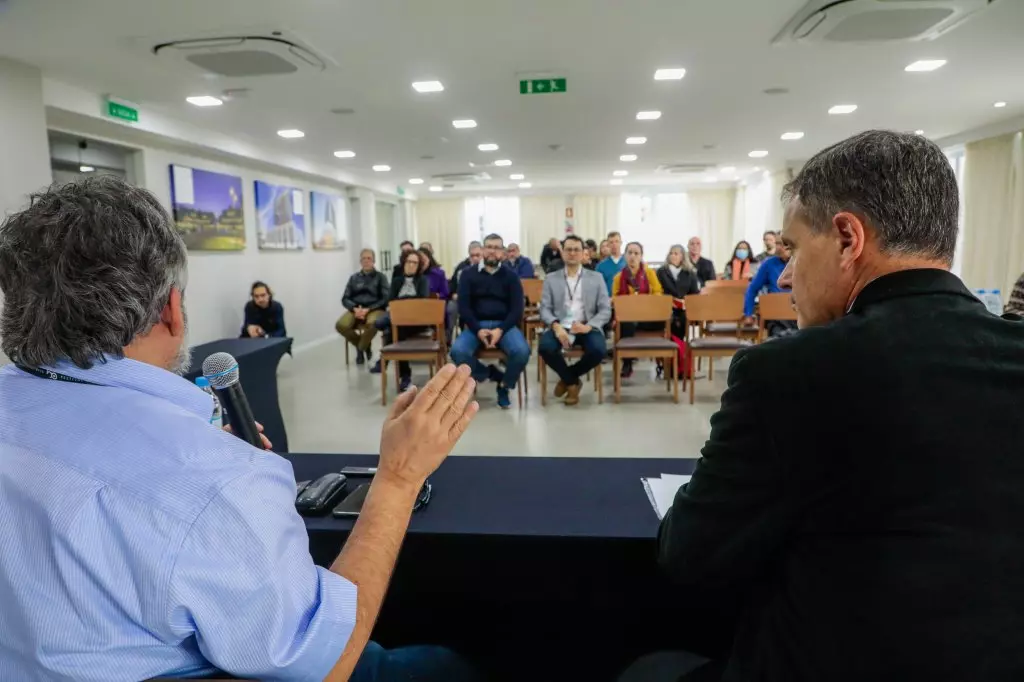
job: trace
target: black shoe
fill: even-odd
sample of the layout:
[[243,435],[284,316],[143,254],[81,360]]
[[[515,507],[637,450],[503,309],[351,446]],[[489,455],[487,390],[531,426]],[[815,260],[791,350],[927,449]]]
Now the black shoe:
[[382,370],[382,364],[379,358],[376,363],[372,366],[369,372],[373,374],[380,374]]
[[356,365],[362,365],[366,362],[366,358],[363,351],[357,349],[356,354]]
[[411,387],[411,376],[406,376],[400,378],[399,392],[403,392],[408,391]]
[[500,383],[504,377],[504,373],[495,366],[490,364],[488,367],[488,378],[496,383]]
[[624,360],[623,363],[622,368],[620,373],[620,377],[626,379],[633,377],[633,364],[632,360]]

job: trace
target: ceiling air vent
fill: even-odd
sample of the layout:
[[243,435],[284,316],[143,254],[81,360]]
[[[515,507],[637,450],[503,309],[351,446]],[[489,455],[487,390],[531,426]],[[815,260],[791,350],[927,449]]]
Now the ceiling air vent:
[[713,166],[707,164],[693,163],[681,163],[677,164],[662,165],[658,167],[658,172],[673,175],[682,175],[703,173],[713,168]]
[[773,44],[832,42],[843,43],[875,43],[879,42],[932,40],[958,26],[978,12],[993,4],[998,0],[810,0],[786,25],[774,39]]
[[174,60],[207,73],[225,77],[242,78],[292,74],[299,72],[318,72],[326,69],[328,63],[312,50],[279,31],[271,35],[251,35],[212,37],[168,41],[155,45],[152,52],[163,59]]
[[436,174],[431,176],[432,180],[438,181],[444,183],[447,187],[447,183],[458,184],[473,184],[489,180],[491,179],[490,175],[484,171],[479,173],[458,173]]

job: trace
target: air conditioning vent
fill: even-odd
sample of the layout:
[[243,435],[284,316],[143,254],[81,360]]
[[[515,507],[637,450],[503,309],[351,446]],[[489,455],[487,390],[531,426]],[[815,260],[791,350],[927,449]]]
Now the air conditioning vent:
[[296,39],[276,30],[273,35],[254,35],[210,37],[167,41],[156,45],[151,49],[155,55],[164,59],[177,61],[189,68],[197,68],[206,73],[233,78],[245,78],[293,74],[299,72],[318,72],[327,69],[327,61]]
[[932,40],[955,28],[980,11],[993,4],[998,0],[810,0],[787,24],[774,40],[773,44],[834,42],[841,43],[869,43],[903,41]]
[[474,184],[489,180],[492,178],[487,172],[480,172],[478,173],[456,173],[436,174],[431,176],[431,179],[437,181],[444,183],[458,184]]
[[703,173],[713,168],[713,166],[707,164],[693,163],[681,163],[679,164],[662,165],[658,167],[658,172],[673,175],[682,175]]

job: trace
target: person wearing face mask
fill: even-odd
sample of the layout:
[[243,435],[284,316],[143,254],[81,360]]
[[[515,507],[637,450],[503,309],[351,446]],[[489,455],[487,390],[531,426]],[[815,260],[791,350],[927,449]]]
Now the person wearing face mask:
[[741,241],[735,246],[733,257],[725,266],[724,275],[724,280],[735,280],[750,279],[753,275],[753,271],[755,262],[751,257],[751,249],[749,243],[745,241]]
[[[643,246],[638,242],[629,242],[625,252],[625,267],[614,278],[612,288],[612,297],[636,295],[663,295],[663,289],[656,272],[643,262]],[[664,331],[664,322],[620,323],[620,338],[628,338],[634,336],[638,329],[644,331]],[[624,359],[620,374],[622,378],[630,378],[633,374],[633,359]]]
[[700,288],[696,272],[691,262],[686,258],[684,249],[681,244],[674,244],[670,249],[665,262],[657,271],[657,277],[663,289],[665,294],[673,297],[672,334],[680,339],[687,339],[685,304],[685,296],[700,293]]

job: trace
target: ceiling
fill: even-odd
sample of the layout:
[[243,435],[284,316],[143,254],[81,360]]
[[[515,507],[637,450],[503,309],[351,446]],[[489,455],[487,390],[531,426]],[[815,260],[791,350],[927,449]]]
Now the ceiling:
[[[517,188],[507,175],[522,172],[535,190],[609,187],[614,169],[629,170],[623,187],[703,183],[710,174],[725,183],[758,167],[774,169],[866,128],[923,129],[928,137],[941,138],[1024,114],[1024,1],[1002,0],[935,41],[856,45],[825,44],[772,46],[772,40],[805,0],[179,0],[11,0],[0,14],[0,54],[37,65],[48,77],[124,98],[194,125],[257,143],[269,151],[347,170],[356,176],[405,186],[409,178],[473,171],[469,165],[511,158],[511,168],[483,167],[493,179],[470,187],[492,192]],[[300,40],[330,62],[325,71],[253,78],[208,77],[200,69],[154,56],[151,48],[162,41],[230,34],[268,34],[275,29]],[[543,73],[568,78],[565,94],[519,95],[518,79],[523,74]],[[249,88],[248,96],[202,110],[184,102],[187,95],[218,94],[229,88]],[[682,163],[737,167],[737,174],[713,172],[682,179],[659,170],[662,166]],[[949,60],[943,68],[931,73],[904,73],[907,63],[930,58]],[[686,78],[678,81],[654,81],[655,68],[685,66]],[[433,78],[444,82],[444,93],[417,94],[410,83]],[[849,116],[829,116],[829,106],[855,102],[859,109]],[[304,130],[304,139],[283,141],[275,133],[284,127]],[[457,118],[475,118],[478,128],[456,131],[450,122]],[[659,121],[635,121],[639,110],[661,110]],[[643,146],[626,146],[625,138],[636,134],[649,138]],[[799,141],[779,140],[787,130],[806,133]],[[355,150],[354,159],[334,159],[333,150]],[[499,152],[478,152],[482,142],[498,143]],[[370,170],[375,163],[392,166],[387,176]],[[748,159],[751,149],[769,151],[765,159]],[[632,152],[640,158],[629,164],[617,159]],[[764,95],[768,88],[786,88],[788,94]],[[338,107],[354,110],[349,114],[330,113]]]

